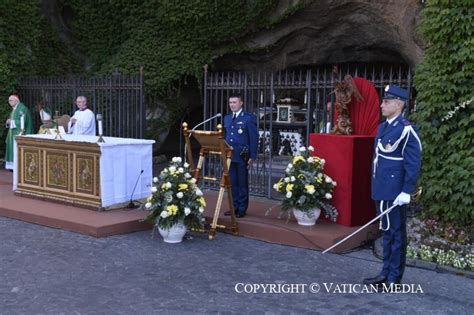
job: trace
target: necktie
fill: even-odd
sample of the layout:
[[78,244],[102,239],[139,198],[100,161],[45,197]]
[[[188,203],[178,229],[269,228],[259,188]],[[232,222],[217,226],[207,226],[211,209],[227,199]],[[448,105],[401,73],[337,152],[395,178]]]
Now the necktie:
[[387,120],[384,124],[382,131],[383,133],[385,131],[389,124]]
[[236,113],[233,114],[232,122],[234,122],[236,118]]

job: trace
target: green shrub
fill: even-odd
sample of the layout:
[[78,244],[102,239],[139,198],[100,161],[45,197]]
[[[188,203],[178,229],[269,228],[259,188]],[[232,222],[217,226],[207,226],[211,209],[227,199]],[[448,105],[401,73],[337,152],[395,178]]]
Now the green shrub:
[[425,211],[424,216],[447,222],[452,222],[471,231],[474,218],[474,149],[473,145],[474,125],[474,2],[466,0],[462,1],[431,0],[426,2],[420,29],[426,42],[424,61],[417,67],[414,82],[417,92],[417,111],[412,117],[420,129],[423,145],[423,163],[420,183],[424,188],[422,199]]

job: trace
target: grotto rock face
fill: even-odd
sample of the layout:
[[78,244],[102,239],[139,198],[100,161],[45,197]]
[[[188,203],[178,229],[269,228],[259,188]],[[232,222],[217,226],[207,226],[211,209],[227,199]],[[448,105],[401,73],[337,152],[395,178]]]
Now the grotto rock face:
[[[240,54],[230,54],[215,58],[216,69],[221,70],[279,70],[292,67],[351,62],[382,63],[404,63],[413,67],[421,62],[423,51],[422,42],[416,30],[423,4],[418,0],[380,1],[336,1],[322,0],[320,1],[306,1],[306,6],[287,18],[275,24],[274,28],[256,33],[242,38],[240,44],[251,52]],[[280,1],[280,3],[270,15],[275,22],[285,14],[287,8],[301,1]],[[219,56],[225,47],[216,47],[215,56]]]

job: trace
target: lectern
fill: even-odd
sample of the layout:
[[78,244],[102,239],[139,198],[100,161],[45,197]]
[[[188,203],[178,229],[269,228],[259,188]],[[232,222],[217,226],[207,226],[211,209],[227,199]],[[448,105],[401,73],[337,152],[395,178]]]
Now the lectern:
[[[226,229],[227,227],[223,225],[217,225],[217,224],[224,195],[225,191],[227,194],[232,223],[231,230],[234,234],[238,234],[238,225],[235,216],[232,197],[229,170],[233,149],[225,141],[221,123],[217,127],[217,131],[188,130],[188,124],[183,122],[183,134],[185,138],[186,154],[194,177],[198,183],[201,178],[201,170],[206,157],[211,156],[219,156],[222,167],[222,174],[220,180],[220,188],[212,222],[208,234],[209,240],[214,240],[217,228],[222,228]],[[199,155],[199,159],[196,168],[193,159],[190,138],[192,136],[197,140],[201,146]],[[205,177],[206,180],[219,181],[217,178],[209,178]]]

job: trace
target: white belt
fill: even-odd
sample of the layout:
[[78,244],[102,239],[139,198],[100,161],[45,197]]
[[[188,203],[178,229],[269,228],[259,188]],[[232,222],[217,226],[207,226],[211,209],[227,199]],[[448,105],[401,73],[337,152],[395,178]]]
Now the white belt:
[[403,131],[399,139],[393,143],[390,149],[385,149],[381,143],[381,139],[379,139],[375,149],[375,157],[373,163],[373,175],[375,178],[376,169],[377,167],[378,157],[381,156],[386,159],[395,160],[403,160],[403,157],[397,158],[399,157],[390,157],[380,154],[379,151],[386,153],[394,153],[398,146],[405,137],[406,135],[406,139],[402,151],[402,156],[403,156],[405,148],[408,142],[410,134],[413,134],[419,145],[421,152],[422,148],[421,141],[411,125],[404,127]]
[[376,169],[378,165],[378,160],[379,156],[386,159],[393,160],[402,161],[403,159],[403,157],[390,157],[379,153],[378,147],[377,149],[376,147],[375,157],[373,163],[373,175],[375,178]]

